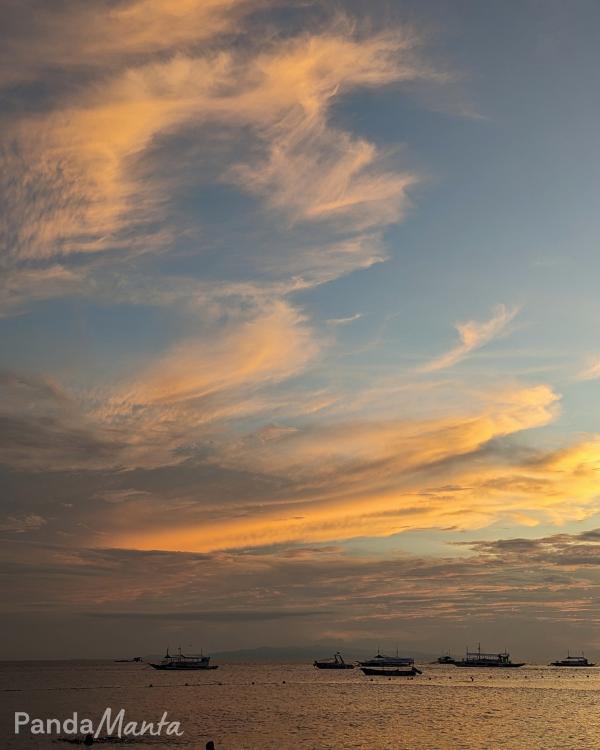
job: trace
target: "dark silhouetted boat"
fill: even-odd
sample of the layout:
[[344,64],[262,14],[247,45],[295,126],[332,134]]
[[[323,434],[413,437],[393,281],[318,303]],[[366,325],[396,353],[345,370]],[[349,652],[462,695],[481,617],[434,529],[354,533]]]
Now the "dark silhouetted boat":
[[414,659],[411,657],[388,656],[382,655],[378,652],[376,656],[369,660],[358,663],[364,675],[375,676],[414,676],[423,673],[414,666]]
[[460,667],[506,668],[516,668],[524,666],[525,663],[518,663],[510,661],[510,654],[506,651],[499,653],[483,653],[479,644],[477,652],[469,652],[467,647],[465,658],[454,661],[455,666]]
[[353,669],[354,665],[345,662],[340,652],[335,652],[334,657],[320,660],[316,660],[313,662],[313,666],[319,669]]
[[210,665],[210,657],[202,655],[196,656],[187,656],[182,653],[180,647],[177,655],[170,655],[168,649],[164,658],[158,663],[149,663],[154,668],[160,670],[213,670],[219,667],[216,665]]
[[571,656],[568,652],[568,656],[564,659],[551,662],[549,666],[564,667],[594,667],[596,664],[589,662],[587,658],[583,654],[580,656]]
[[449,652],[448,653],[437,658],[432,664],[453,665],[455,664],[456,660],[451,656]]
[[115,658],[114,663],[139,663],[143,661],[142,657],[132,657],[134,658],[126,659],[116,659]]

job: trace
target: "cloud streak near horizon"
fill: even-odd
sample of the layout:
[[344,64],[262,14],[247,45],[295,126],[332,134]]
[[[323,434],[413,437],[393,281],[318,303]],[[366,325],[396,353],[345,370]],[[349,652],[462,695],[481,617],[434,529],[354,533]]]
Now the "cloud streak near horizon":
[[[390,644],[399,637],[424,653],[435,653],[434,643],[442,642],[454,651],[464,648],[464,640],[483,630],[495,639],[505,637],[507,623],[518,624],[522,636],[512,648],[528,658],[546,659],[553,649],[561,649],[565,632],[588,650],[598,650],[597,624],[600,618],[598,607],[598,529],[576,534],[556,534],[539,538],[508,538],[486,541],[470,539],[460,543],[465,554],[368,556],[333,546],[266,548],[254,552],[202,554],[108,549],[62,551],[52,546],[28,545],[28,560],[14,564],[14,544],[2,549],[1,571],[20,575],[21,591],[15,591],[11,606],[4,604],[6,622],[29,624],[29,618],[52,616],[58,623],[70,618],[80,624],[88,637],[102,629],[124,633],[134,627],[138,649],[156,650],[156,640],[187,637],[200,631],[214,650],[231,649],[231,639],[246,649],[264,642],[264,629],[276,624],[269,644],[276,647],[294,643],[313,643],[325,642],[341,644],[348,649],[372,647],[373,632]],[[35,579],[42,574],[46,583],[43,598],[35,589]],[[211,602],[210,608],[195,609],[193,603],[199,600]],[[96,593],[92,609],[87,590],[92,585]],[[33,613],[30,599],[23,599],[35,591],[37,599]]]

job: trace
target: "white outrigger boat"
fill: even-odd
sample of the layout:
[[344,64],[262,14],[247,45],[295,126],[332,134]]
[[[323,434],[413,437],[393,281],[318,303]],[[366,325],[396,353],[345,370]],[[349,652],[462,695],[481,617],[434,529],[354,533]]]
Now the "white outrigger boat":
[[596,665],[590,662],[582,653],[581,656],[571,656],[569,651],[567,657],[563,659],[554,661],[549,664],[549,666],[564,667],[593,667]]
[[218,668],[218,665],[210,665],[210,657],[202,655],[184,655],[179,647],[177,655],[170,655],[168,649],[163,659],[158,663],[150,663],[150,666],[159,670],[213,670]]
[[362,672],[368,676],[403,676],[410,677],[422,674],[421,670],[414,666],[414,659],[410,657],[389,656],[383,655],[378,652],[376,656],[371,659],[359,663]]

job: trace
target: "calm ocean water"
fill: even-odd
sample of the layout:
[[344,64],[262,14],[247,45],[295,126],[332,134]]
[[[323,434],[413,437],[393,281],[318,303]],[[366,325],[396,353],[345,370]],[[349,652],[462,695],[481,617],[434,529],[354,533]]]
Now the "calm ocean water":
[[368,679],[358,670],[341,672],[319,671],[307,665],[226,665],[215,671],[184,674],[160,673],[145,665],[81,662],[10,663],[0,664],[0,688],[2,692],[1,746],[9,748],[81,748],[53,737],[14,736],[14,711],[26,711],[33,717],[68,718],[74,711],[97,722],[107,706],[126,709],[127,720],[159,720],[165,710],[171,720],[181,721],[182,738],[146,738],[124,743],[101,743],[99,747],[165,748],[203,750],[207,740],[213,739],[217,750],[389,750],[418,749],[423,750],[554,750],[594,750],[600,746],[600,668],[583,670],[528,667],[517,670],[474,670],[428,666],[423,676],[413,679]]

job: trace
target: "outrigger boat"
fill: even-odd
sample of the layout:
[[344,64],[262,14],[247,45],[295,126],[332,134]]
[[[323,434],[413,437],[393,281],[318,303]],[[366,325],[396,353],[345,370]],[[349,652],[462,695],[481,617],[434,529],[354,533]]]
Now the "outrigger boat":
[[510,660],[510,655],[506,650],[502,653],[483,653],[479,643],[477,652],[469,652],[467,647],[465,658],[453,661],[456,667],[473,667],[496,668],[516,668],[524,666],[525,663],[515,663]]
[[218,668],[218,665],[210,665],[210,657],[202,655],[196,656],[187,656],[183,654],[180,647],[177,655],[170,655],[168,648],[165,656],[161,662],[157,663],[150,663],[150,666],[159,670],[213,670]]
[[589,662],[587,658],[583,654],[580,656],[572,656],[568,652],[568,656],[564,659],[551,662],[549,666],[564,667],[594,667],[596,664]]
[[368,676],[402,676],[411,677],[422,674],[421,670],[417,669],[414,665],[414,659],[411,657],[388,656],[382,655],[378,652],[376,656],[369,660],[358,663],[362,672]]
[[314,667],[320,669],[353,669],[355,664],[350,664],[345,662],[340,652],[339,651],[334,654],[334,657],[320,660],[316,660],[312,663]]

